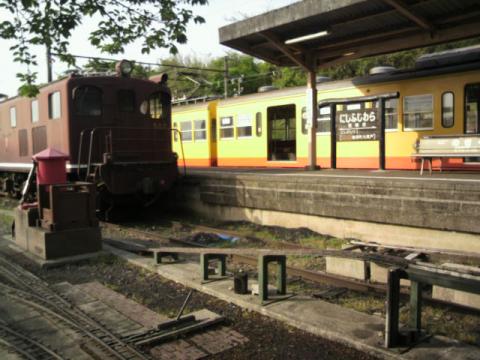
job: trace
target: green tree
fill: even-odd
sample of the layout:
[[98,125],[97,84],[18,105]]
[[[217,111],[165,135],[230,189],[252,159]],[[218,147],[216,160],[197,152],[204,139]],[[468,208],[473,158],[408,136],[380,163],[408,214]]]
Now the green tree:
[[186,43],[186,27],[189,22],[204,23],[203,17],[194,15],[192,6],[208,4],[208,0],[49,0],[0,0],[0,9],[12,16],[0,22],[0,38],[14,40],[14,45],[10,48],[14,61],[26,65],[26,72],[17,74],[23,85],[19,90],[22,95],[34,96],[39,90],[35,85],[37,73],[30,68],[37,65],[37,58],[31,51],[32,46],[42,45],[59,55],[61,60],[71,65],[75,63],[75,58],[68,53],[69,38],[85,17],[99,18],[96,28],[89,35],[89,42],[104,53],[113,54],[123,53],[125,46],[137,40],[141,41],[142,53],[149,53],[152,49],[167,48],[173,54],[177,53],[177,45]]

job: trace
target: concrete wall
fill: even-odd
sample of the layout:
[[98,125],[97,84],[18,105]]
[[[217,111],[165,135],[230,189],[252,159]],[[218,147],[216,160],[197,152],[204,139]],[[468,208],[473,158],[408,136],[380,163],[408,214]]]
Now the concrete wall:
[[266,174],[229,174],[211,173],[187,177],[178,189],[177,199],[181,204],[206,216],[229,220],[246,220],[261,224],[291,227],[307,227],[318,232],[342,238],[352,238],[384,244],[472,251],[480,252],[480,190],[476,184],[464,182],[454,183],[450,182],[364,178],[301,177],[293,175],[277,177]]

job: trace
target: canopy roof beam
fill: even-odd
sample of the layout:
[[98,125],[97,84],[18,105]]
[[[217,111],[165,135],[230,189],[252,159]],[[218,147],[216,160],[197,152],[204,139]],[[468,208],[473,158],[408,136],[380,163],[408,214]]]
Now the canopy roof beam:
[[297,55],[280,39],[276,35],[269,31],[265,31],[260,33],[266,40],[278,50],[284,54],[285,56],[308,72],[314,71],[315,69],[308,65],[307,62]]
[[411,11],[405,3],[401,0],[382,0],[394,8],[400,13],[407,18],[411,20],[421,27],[432,32],[435,31],[435,26],[428,20],[424,17],[418,14]]

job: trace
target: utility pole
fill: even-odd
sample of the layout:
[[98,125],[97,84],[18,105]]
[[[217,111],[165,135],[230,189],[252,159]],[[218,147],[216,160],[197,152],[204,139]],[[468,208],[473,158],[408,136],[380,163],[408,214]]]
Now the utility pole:
[[52,62],[51,49],[49,44],[47,44],[46,52],[47,70],[47,78],[48,82],[52,82],[53,81],[52,68]]
[[225,56],[224,59],[224,98],[226,99],[228,96],[228,85],[229,71],[228,56]]

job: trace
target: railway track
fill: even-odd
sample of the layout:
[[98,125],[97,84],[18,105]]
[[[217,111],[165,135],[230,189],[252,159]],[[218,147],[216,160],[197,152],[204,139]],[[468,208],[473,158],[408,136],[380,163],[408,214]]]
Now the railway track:
[[[0,276],[11,284],[0,283],[0,294],[25,305],[44,315],[57,321],[76,332],[82,339],[82,348],[94,357],[101,359],[114,359],[125,360],[150,359],[150,356],[143,353],[123,340],[78,308],[74,306],[66,299],[59,295],[41,280],[18,265],[14,264],[4,257],[0,255]],[[3,333],[0,333],[0,337],[6,341]]]
[[24,358],[30,360],[48,360],[52,359],[57,360],[64,360],[65,358],[60,355],[55,351],[40,342],[21,332],[13,329],[1,320],[0,325],[0,344],[3,344],[4,346],[18,354]]
[[[296,276],[315,283],[326,284],[339,288],[343,288],[362,293],[367,293],[386,294],[387,290],[386,284],[371,283],[331,274],[321,271],[313,271],[291,266],[287,266],[287,273],[291,276]],[[208,247],[201,244],[172,237],[166,237],[150,231],[135,229],[116,224],[106,223],[101,226],[119,229],[144,237],[154,240],[159,244],[167,246],[173,243],[181,246],[190,247]],[[185,224],[178,222],[172,222],[177,226],[185,225],[196,231],[227,234],[233,236],[243,237],[242,234],[233,231],[204,226]],[[434,298],[425,293],[423,299],[428,303],[448,306],[452,306],[472,312],[476,310],[454,303]],[[256,267],[258,264],[258,259],[252,256],[240,255],[235,254],[230,257],[234,263],[241,263]],[[302,250],[312,250],[312,248],[285,242],[278,242],[274,242],[282,246],[286,244],[285,249]],[[149,253],[148,248],[143,248],[137,244],[133,249],[124,248],[127,250],[144,254]],[[406,295],[410,294],[409,289],[405,288],[401,288],[401,294]],[[461,253],[456,253],[456,255],[462,258],[468,258],[468,255]],[[440,252],[436,250],[431,252],[433,255]],[[424,253],[429,253],[428,249],[425,249]],[[414,251],[415,249],[402,249],[401,250],[410,250]],[[375,257],[380,258],[382,254]]]

